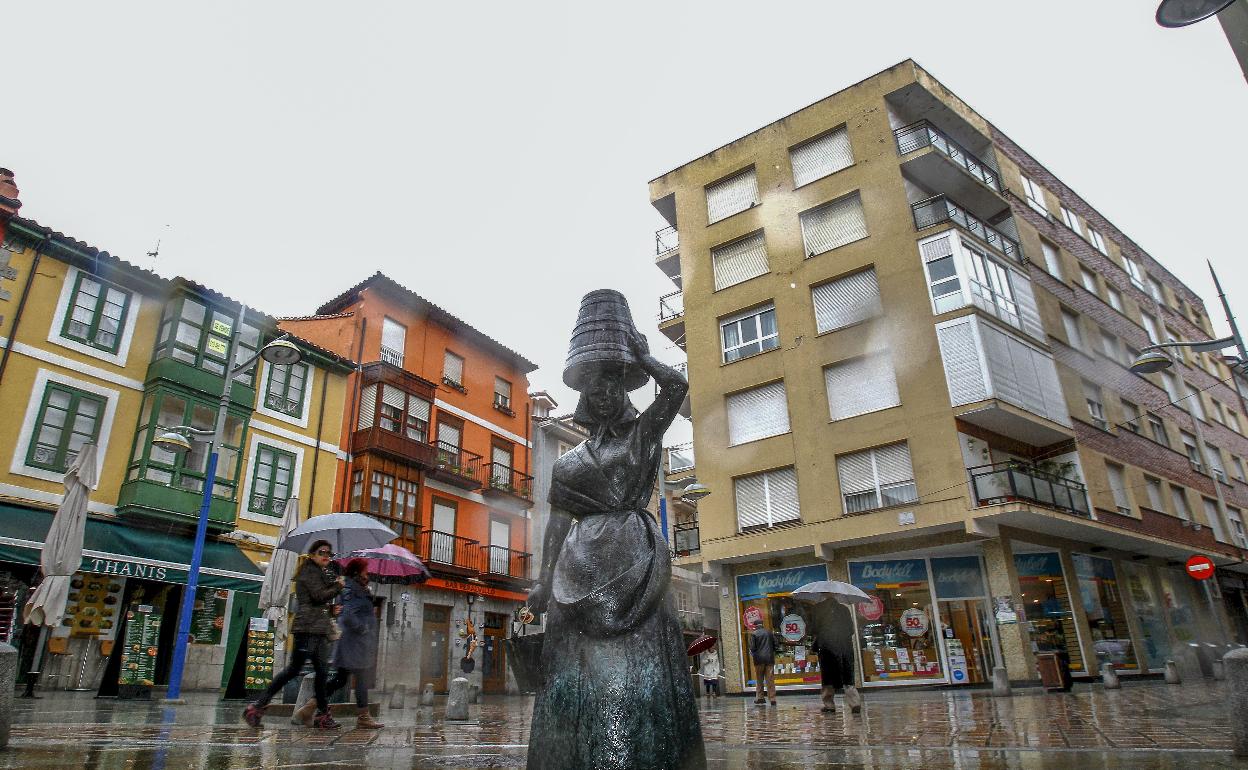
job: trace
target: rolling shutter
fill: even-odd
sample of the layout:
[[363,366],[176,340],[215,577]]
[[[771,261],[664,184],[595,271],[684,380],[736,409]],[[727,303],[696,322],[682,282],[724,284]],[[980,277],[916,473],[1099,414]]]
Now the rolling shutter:
[[790,467],[734,479],[739,530],[800,520],[800,513],[795,470]]
[[745,238],[712,250],[712,255],[715,277],[715,289],[719,290],[767,273],[769,268],[763,233],[761,231]]
[[412,395],[409,400],[409,415],[427,423],[430,419],[431,409],[431,403]]
[[781,523],[800,520],[800,509],[795,470],[791,467],[769,472],[764,474],[767,490],[769,512],[772,524]]
[[393,407],[402,412],[405,408],[407,394],[400,389],[387,384],[382,384],[382,404]]
[[938,326],[937,335],[952,406],[957,406],[982,400],[988,397],[988,390],[979,353],[973,318],[969,317]]
[[1009,270],[1010,285],[1019,313],[1022,330],[1035,340],[1046,341],[1046,335],[1043,328],[1030,279],[1019,271]]
[[444,356],[444,368],[443,373],[444,377],[456,383],[463,384],[463,359],[457,355],[447,350]]
[[377,393],[377,384],[371,384],[362,389],[357,429],[364,429],[373,427],[375,423],[375,417]]
[[738,527],[743,530],[751,527],[764,526],[768,523],[764,479],[763,473],[749,476],[737,478],[734,483],[735,488],[738,523]]
[[840,487],[842,494],[847,496],[875,490],[875,474],[870,450],[843,455],[837,458],[837,469]]
[[751,168],[706,188],[708,223],[714,223],[753,206],[759,202],[759,195],[755,170]]
[[911,459],[907,444],[903,442],[874,449],[878,480],[881,487],[913,481],[914,475]]
[[1129,511],[1131,507],[1127,496],[1125,479],[1122,467],[1116,465],[1106,464],[1107,476],[1111,491],[1116,507],[1120,509]]
[[874,267],[812,288],[812,298],[815,310],[817,332],[821,333],[845,327],[882,313],[877,279]]
[[457,448],[461,446],[461,432],[459,427],[443,423],[439,423],[437,432],[438,442]]
[[784,382],[779,382],[727,396],[727,407],[730,445],[735,445],[785,433],[790,430],[790,424]]
[[832,420],[844,419],[898,405],[900,401],[894,372],[890,357],[886,354],[875,354],[840,362],[824,369],[826,391]]
[[790,153],[795,188],[852,165],[854,162],[847,130],[844,126],[825,135],[793,148]]
[[862,204],[857,192],[845,198],[806,212],[800,216],[800,220],[807,257],[817,255],[846,244],[865,238],[868,234]]

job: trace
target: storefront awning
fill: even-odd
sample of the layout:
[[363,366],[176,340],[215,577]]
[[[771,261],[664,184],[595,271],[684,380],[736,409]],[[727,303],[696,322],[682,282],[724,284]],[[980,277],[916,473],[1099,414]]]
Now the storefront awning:
[[[186,584],[194,543],[190,538],[94,519],[87,519],[81,571],[155,580],[161,582]],[[41,549],[53,518],[53,512],[10,505],[0,505],[0,561],[38,566]],[[201,586],[257,593],[263,576],[252,562],[233,543],[205,542],[199,582]]]

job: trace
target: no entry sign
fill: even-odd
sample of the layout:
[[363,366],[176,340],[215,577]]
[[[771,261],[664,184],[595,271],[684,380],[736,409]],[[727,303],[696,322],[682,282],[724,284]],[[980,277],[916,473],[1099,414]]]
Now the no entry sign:
[[1213,575],[1215,570],[1215,565],[1209,558],[1202,555],[1194,555],[1186,561],[1186,571],[1193,579],[1200,580],[1210,579]]

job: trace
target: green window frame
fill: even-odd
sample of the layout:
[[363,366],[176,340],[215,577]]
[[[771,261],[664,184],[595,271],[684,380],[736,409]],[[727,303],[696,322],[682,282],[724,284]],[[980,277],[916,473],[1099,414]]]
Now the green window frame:
[[278,412],[292,416],[299,417],[302,413],[308,382],[308,368],[306,364],[300,363],[292,365],[269,365],[269,378],[264,400],[265,407]]
[[43,392],[34,432],[31,437],[26,460],[28,466],[59,472],[66,471],[84,444],[97,441],[107,402],[104,397],[50,381]]
[[61,332],[62,337],[111,353],[116,353],[120,346],[122,333],[131,304],[132,293],[85,272],[78,272]]
[[[230,341],[237,315],[212,307],[197,299],[185,295],[176,297],[167,303],[163,313],[153,358],[170,357],[219,376],[225,376]],[[260,333],[258,327],[243,322],[234,359],[236,365],[252,357],[259,347]],[[256,366],[235,376],[235,381],[253,388]]]
[[[206,430],[214,430],[219,403],[205,396],[164,387],[157,387],[146,391],[126,478],[128,481],[141,480],[201,494],[207,468],[209,443],[192,437],[190,451],[177,453],[153,444],[153,438],[171,427],[185,425]],[[223,441],[219,449],[219,458],[213,493],[214,497],[227,500],[235,500],[239,479],[241,448],[245,439],[248,423],[246,411],[232,409],[227,411]]]
[[251,490],[248,501],[248,512],[278,517],[283,515],[286,504],[292,494],[296,457],[293,453],[260,443],[256,448]]

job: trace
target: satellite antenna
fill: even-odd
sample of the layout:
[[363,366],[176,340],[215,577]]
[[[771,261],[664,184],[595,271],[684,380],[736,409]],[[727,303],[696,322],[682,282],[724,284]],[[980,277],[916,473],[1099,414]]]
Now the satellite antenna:
[[1235,0],[1162,0],[1156,12],[1156,20],[1163,27],[1174,28],[1187,26],[1203,20],[1215,15],[1232,4]]
[[[161,239],[159,237],[156,242],[155,246],[153,250],[146,253],[148,257],[150,257],[154,259],[158,257],[161,243]],[[170,225],[166,224],[164,229],[169,229]]]

